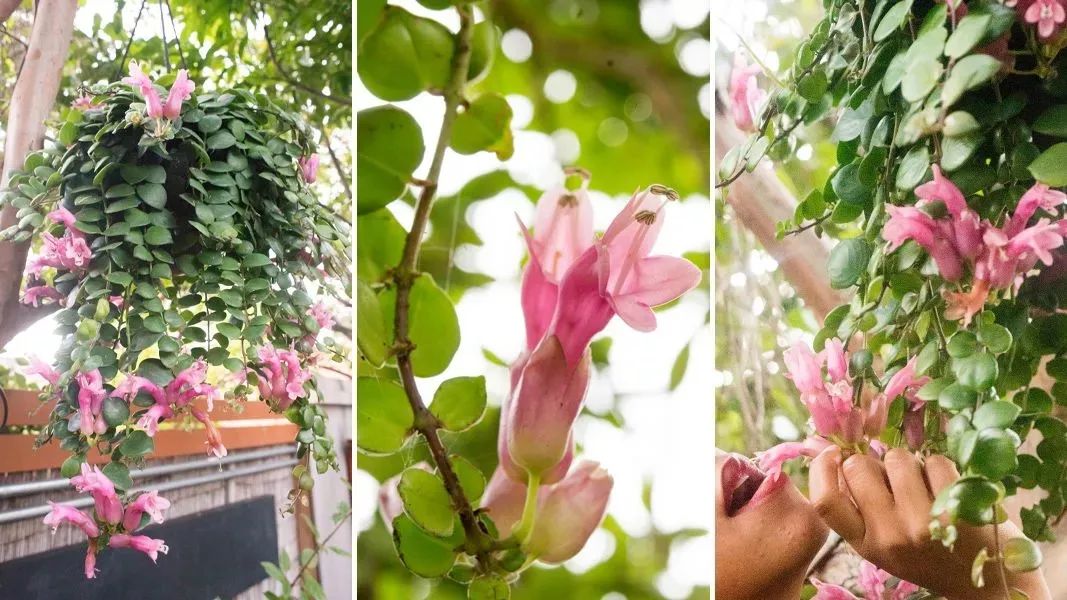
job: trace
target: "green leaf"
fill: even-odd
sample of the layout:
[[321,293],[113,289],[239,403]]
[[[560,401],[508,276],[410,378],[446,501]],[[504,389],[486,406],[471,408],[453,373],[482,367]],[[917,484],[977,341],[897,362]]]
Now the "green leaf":
[[1008,351],[1011,347],[1013,339],[1011,332],[1005,327],[992,323],[987,324],[980,324],[978,332],[978,340],[995,354],[1001,354]]
[[996,486],[989,481],[973,477],[966,477],[960,479],[946,491],[948,496],[955,499],[958,503],[958,516],[971,524],[980,525],[991,523],[994,517],[993,505],[998,500],[999,492]]
[[421,130],[416,121],[407,112],[390,105],[360,111],[357,115],[357,210],[361,216],[383,207],[403,193],[415,169],[421,163],[425,148]]
[[1016,453],[1015,440],[1012,435],[1003,430],[990,428],[979,431],[975,447],[967,466],[976,472],[992,480],[999,480],[1015,470],[1018,464]]
[[390,350],[389,343],[390,337],[387,331],[387,326],[377,294],[365,283],[361,280],[357,280],[357,307],[356,311],[357,327],[357,342],[359,350],[365,359],[373,366],[380,367],[388,358]]
[[125,457],[133,459],[142,457],[150,453],[154,450],[154,440],[143,431],[139,430],[135,430],[129,434],[119,447],[119,452]]
[[828,262],[828,268],[831,286],[835,289],[844,289],[856,284],[866,268],[872,252],[870,244],[861,237],[844,240],[834,247],[830,254]]
[[859,175],[859,161],[844,166],[836,172],[831,180],[832,189],[842,201],[855,205],[866,206],[870,203],[873,195],[871,190],[863,184]]
[[949,340],[947,346],[948,355],[954,358],[963,358],[973,355],[978,349],[978,342],[977,338],[972,332],[964,330],[956,333]]
[[913,148],[904,156],[897,170],[895,183],[898,190],[909,191],[915,188],[923,179],[927,172],[930,163],[929,150],[924,144]]
[[1007,541],[1003,548],[1004,566],[1012,572],[1026,572],[1035,570],[1041,566],[1043,559],[1040,549],[1033,541],[1024,537],[1017,537]]
[[952,359],[952,370],[958,382],[963,385],[977,391],[984,391],[990,389],[998,376],[998,365],[992,354],[982,351],[967,357]]
[[901,83],[901,92],[904,98],[910,102],[917,102],[922,100],[932,91],[939,81],[943,71],[943,66],[938,59],[928,56],[921,60],[914,61],[904,74]]
[[408,569],[417,575],[428,578],[440,577],[449,572],[455,562],[455,552],[446,540],[431,536],[422,531],[405,513],[393,519],[393,542],[399,558]]
[[510,123],[512,115],[511,107],[503,97],[494,93],[487,93],[476,98],[464,112],[457,117],[454,123],[450,145],[452,149],[461,154],[472,154],[484,150],[493,150],[502,161],[512,156],[513,148],[510,132]]
[[964,16],[957,25],[951,36],[947,40],[945,47],[946,56],[957,58],[964,56],[974,48],[983,38],[992,20],[992,16],[988,14],[980,14],[976,13]]
[[443,428],[450,431],[462,431],[471,427],[480,420],[485,410],[487,396],[484,375],[475,377],[458,377],[447,380],[440,385],[435,394],[429,410],[440,422]]
[[129,468],[125,465],[119,462],[110,462],[102,468],[102,473],[107,476],[118,489],[125,491],[133,488],[133,482],[130,475]]
[[206,147],[210,150],[220,150],[228,148],[232,146],[236,143],[236,139],[232,133],[228,130],[221,130],[209,136],[205,141]]
[[154,208],[162,209],[166,206],[167,200],[166,190],[163,185],[155,183],[146,183],[141,185],[137,186],[137,196],[146,204]]
[[390,381],[368,377],[360,377],[357,381],[356,421],[357,425],[357,444],[360,450],[368,454],[390,454],[400,449],[405,443],[414,423],[414,415],[403,388]]
[[369,214],[357,216],[356,251],[356,269],[358,278],[369,283],[380,282],[386,279],[390,269],[394,268],[400,261],[402,256],[406,232],[389,210],[379,210]]
[[501,574],[492,573],[490,574],[480,575],[472,580],[469,585],[467,595],[468,600],[509,600],[510,596],[510,586]]
[[1012,402],[998,400],[985,403],[976,410],[972,421],[975,428],[981,430],[981,429],[990,428],[1004,429],[1010,427],[1021,412],[1021,408]]
[[690,348],[690,344],[686,344],[677,356],[672,366],[669,383],[669,390],[673,391],[678,387],[683,379],[687,370],[689,364]]
[[486,486],[486,479],[483,473],[468,460],[458,455],[452,455],[450,458],[453,469],[467,498],[471,503],[475,503],[481,498]]
[[957,383],[953,383],[940,389],[937,396],[938,403],[941,408],[953,411],[958,411],[974,407],[977,400],[977,394],[975,390]]
[[60,468],[60,473],[62,477],[67,478],[73,477],[80,474],[81,465],[85,462],[85,456],[83,455],[73,454],[64,460]]
[[873,41],[880,42],[891,35],[902,26],[910,11],[912,0],[901,0],[888,9],[878,23],[873,36]]
[[271,260],[266,255],[258,253],[251,253],[244,257],[241,262],[241,267],[245,269],[252,269],[265,267],[272,264]]
[[165,228],[157,226],[152,226],[144,233],[144,239],[146,243],[156,246],[170,244],[173,240],[170,231]]
[[967,91],[975,88],[989,81],[1001,68],[1001,64],[998,59],[984,54],[973,54],[960,59],[954,66],[942,88],[942,102],[945,107],[951,106]]
[[388,6],[383,10],[384,16],[359,46],[357,68],[362,83],[375,95],[387,101],[396,101],[409,99],[428,89],[444,90],[450,76],[454,42],[453,35],[445,26],[434,20],[415,16],[399,7]]
[[1061,104],[1046,109],[1037,119],[1032,126],[1035,132],[1057,137],[1067,137],[1067,104]]
[[108,396],[104,400],[101,410],[102,415],[106,424],[110,427],[115,427],[126,422],[130,414],[129,408],[126,402],[120,398],[112,396]]
[[1028,167],[1030,172],[1036,180],[1052,187],[1060,187],[1067,186],[1067,171],[1064,167],[1067,162],[1067,143],[1058,143],[1041,153]]
[[402,473],[397,489],[404,506],[406,514],[423,530],[438,537],[446,537],[452,534],[455,521],[450,498],[441,477],[417,467],[410,467]]
[[[453,304],[447,293],[440,289],[428,274],[422,274],[416,280],[411,290],[409,307],[409,338],[415,345],[411,358],[414,374],[419,377],[431,377],[439,374],[446,369],[459,346],[460,332],[458,321]],[[386,323],[395,322],[395,290],[389,289],[379,296]]]

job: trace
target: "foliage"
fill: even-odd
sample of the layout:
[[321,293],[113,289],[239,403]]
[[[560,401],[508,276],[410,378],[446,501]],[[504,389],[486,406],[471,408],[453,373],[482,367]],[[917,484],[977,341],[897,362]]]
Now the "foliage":
[[[1063,36],[1038,30],[1021,3],[1018,12],[997,2],[974,1],[956,12],[935,1],[825,1],[826,15],[792,54],[784,88],[773,92],[748,142],[730,152],[719,167],[722,186],[766,157],[786,162],[803,140],[803,126],[832,119],[836,165],[824,183],[803,197],[792,220],[779,226],[781,236],[809,228],[838,240],[827,264],[833,286],[851,292],[852,300],[829,313],[814,340],[817,351],[832,337],[853,342],[854,362],[848,374],[860,398],[864,386],[884,391],[893,374],[907,363],[928,380],[915,397],[890,398],[889,425],[880,441],[904,446],[907,415],[925,406],[921,451],[946,453],[957,461],[965,477],[939,497],[933,511],[949,516],[948,527],[932,530],[950,544],[957,521],[984,525],[1002,519],[1004,498],[1023,488],[1042,488],[1047,497],[1021,513],[1025,534],[1033,540],[1051,540],[1050,524],[1063,516],[1067,429],[1054,412],[1064,389],[1061,370],[1062,284],[1051,258],[992,266],[995,232],[1038,228],[1061,217],[1060,195],[1062,158]],[[979,240],[974,251],[961,252],[962,272],[955,272],[952,259],[969,236],[940,234],[952,248],[948,254],[912,233],[900,234],[905,218],[958,228],[973,219]],[[1034,430],[1041,434],[1034,453],[1021,443]],[[1035,225],[1030,208],[1039,194],[1052,200],[1040,202]],[[1055,381],[1050,394],[1042,388],[1042,370]],[[994,272],[1007,277],[1008,285],[989,284]],[[884,365],[885,378],[875,373],[870,358]],[[1063,237],[1054,235],[1045,244],[1057,249]]]

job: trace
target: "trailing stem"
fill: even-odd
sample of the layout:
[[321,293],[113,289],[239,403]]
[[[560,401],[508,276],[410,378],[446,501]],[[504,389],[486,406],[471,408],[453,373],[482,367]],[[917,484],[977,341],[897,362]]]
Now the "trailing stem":
[[452,127],[459,107],[463,101],[471,50],[473,16],[470,6],[460,5],[455,8],[461,17],[449,83],[443,93],[445,109],[435,151],[416,206],[414,219],[405,243],[402,259],[394,274],[396,286],[396,305],[394,331],[397,363],[403,386],[415,417],[415,428],[426,440],[433,460],[439,471],[454,508],[459,515],[466,537],[466,549],[484,565],[489,561],[490,538],[480,529],[473,508],[462,488],[438,434],[440,424],[423,402],[417,387],[411,361],[411,352],[415,349],[409,337],[410,292],[418,274],[417,267],[419,251],[433,203],[445,153],[450,141]]

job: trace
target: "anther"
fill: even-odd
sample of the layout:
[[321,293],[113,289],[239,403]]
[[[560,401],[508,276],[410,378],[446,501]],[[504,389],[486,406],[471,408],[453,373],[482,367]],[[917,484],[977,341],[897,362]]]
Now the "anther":
[[650,226],[655,223],[656,217],[656,212],[648,210],[641,210],[634,216],[634,220],[647,226]]
[[573,207],[577,205],[578,201],[577,197],[573,194],[569,193],[564,193],[559,197],[558,202],[558,206],[565,208],[569,208]]
[[591,173],[587,170],[581,167],[577,166],[568,166],[564,167],[563,171],[565,175],[577,175],[588,181],[591,179]]
[[657,195],[666,196],[669,200],[676,201],[680,198],[679,194],[672,188],[659,184],[652,184],[649,188],[650,192]]

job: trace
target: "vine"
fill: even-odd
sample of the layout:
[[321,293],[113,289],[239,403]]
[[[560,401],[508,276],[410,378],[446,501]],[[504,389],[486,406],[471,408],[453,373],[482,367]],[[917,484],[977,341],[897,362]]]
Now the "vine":
[[202,424],[210,455],[226,456],[225,437],[209,417],[215,402],[228,402],[238,407],[254,395],[298,426],[295,503],[312,482],[310,471],[337,468],[332,439],[326,434],[325,413],[314,400],[318,390],[310,369],[323,358],[343,359],[343,348],[319,334],[334,322],[325,305],[311,294],[344,298],[348,292],[331,282],[348,280],[348,228],[317,201],[308,184],[314,181],[318,162],[305,126],[266,97],[238,89],[196,95],[185,70],[161,78],[172,82],[166,98],[142,67],[132,63],[130,76],[121,82],[83,88],[60,129],[58,145],[29,156],[23,171],[13,176],[1,202],[18,210],[19,223],[2,233],[5,240],[42,240],[36,257],[30,261],[23,302],[58,304],[58,332],[63,339],[53,365],[36,359],[28,371],[48,381],[41,401],[54,402],[49,422],[39,431],[37,446],[54,441],[71,454],[60,469],[76,489],[94,496],[93,515],[56,503],[45,522],[54,528],[65,521],[80,527],[90,539],[84,574],[94,578],[96,554],[107,547],[133,547],[155,560],[168,549],[163,541],[135,533],[150,522],[161,522],[170,503],[152,491],[139,491],[130,479],[130,467],[142,464],[153,453],[157,432],[188,420]]

